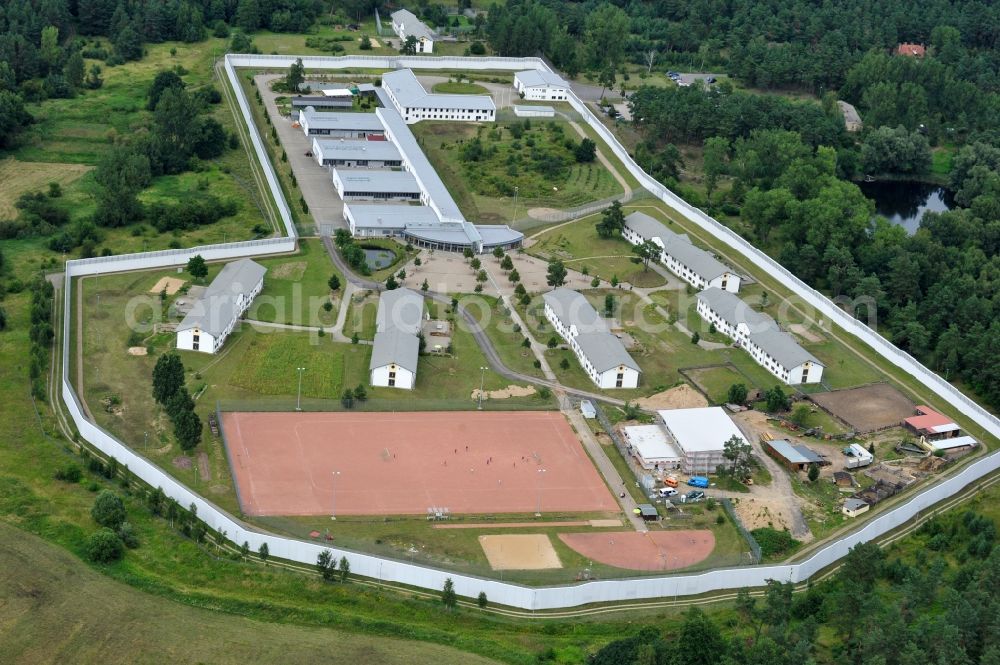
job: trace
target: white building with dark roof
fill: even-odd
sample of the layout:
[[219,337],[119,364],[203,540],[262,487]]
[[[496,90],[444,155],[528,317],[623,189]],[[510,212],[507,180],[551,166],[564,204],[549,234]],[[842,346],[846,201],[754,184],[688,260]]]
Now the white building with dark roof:
[[408,37],[413,36],[416,40],[416,53],[432,53],[434,42],[437,36],[425,23],[421,21],[411,12],[405,9],[400,9],[390,14],[393,30],[400,39],[405,42]]
[[220,350],[242,314],[249,308],[253,300],[262,289],[266,268],[247,258],[226,264],[177,327],[176,349],[215,353]]
[[514,87],[522,98],[526,100],[543,101],[563,101],[568,99],[569,84],[557,74],[550,71],[536,70],[532,69],[518,72],[514,76]]
[[778,325],[771,317],[753,310],[749,305],[730,292],[713,287],[700,292],[697,297],[697,311],[702,318],[715,325],[716,329],[728,336],[749,353],[755,361],[786,384],[795,385],[820,382],[825,366],[813,355],[806,350],[789,334],[781,330]]
[[437,120],[479,122],[496,122],[496,107],[490,95],[446,94],[428,93],[410,69],[399,69],[382,75],[382,87],[387,93],[392,104],[407,124],[411,124],[424,120]]
[[675,233],[653,217],[641,212],[634,212],[626,216],[622,236],[634,245],[639,245],[649,240],[661,248],[659,259],[670,271],[699,290],[714,287],[734,293],[739,291],[742,279],[740,275],[718,260],[709,252],[693,245],[687,236]]
[[402,166],[402,158],[397,147],[391,142],[382,140],[368,141],[362,140],[328,139],[320,137],[314,137],[312,145],[313,157],[319,165],[352,168],[397,168]]
[[633,388],[638,386],[641,368],[628,353],[621,341],[609,331],[605,322],[585,297],[577,292],[564,288],[558,288],[543,294],[545,316],[569,345],[578,358],[582,367],[595,384],[602,389]]
[[419,334],[424,315],[422,295],[410,289],[400,288],[383,292],[380,297],[376,317],[376,331],[369,368],[371,386],[412,389],[415,383],[419,354]]

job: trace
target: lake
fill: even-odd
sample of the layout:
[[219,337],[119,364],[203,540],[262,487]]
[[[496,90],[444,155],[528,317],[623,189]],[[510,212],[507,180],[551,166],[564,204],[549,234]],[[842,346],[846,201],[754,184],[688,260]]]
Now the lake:
[[944,212],[955,208],[953,193],[937,185],[911,181],[877,181],[857,183],[864,194],[875,202],[877,214],[885,217],[893,223],[904,227],[910,236],[918,229],[925,212]]
[[378,270],[390,266],[395,261],[396,257],[395,253],[390,250],[382,248],[363,247],[367,264],[373,270]]

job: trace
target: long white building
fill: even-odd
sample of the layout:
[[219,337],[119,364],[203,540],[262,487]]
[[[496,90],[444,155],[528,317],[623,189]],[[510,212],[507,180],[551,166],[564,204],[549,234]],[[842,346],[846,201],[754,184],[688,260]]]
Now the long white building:
[[376,331],[370,363],[370,382],[372,386],[412,389],[415,383],[419,354],[419,334],[423,318],[423,296],[407,287],[383,292],[380,296],[376,318]]
[[432,53],[436,35],[425,23],[421,21],[411,12],[405,9],[401,9],[390,14],[393,30],[400,39],[405,42],[408,37],[413,36],[416,40],[416,53]]
[[253,300],[262,290],[266,268],[249,259],[243,259],[226,264],[184,318],[177,328],[176,348],[213,354],[220,350],[242,314],[249,308]]
[[651,241],[662,249],[658,260],[673,273],[699,290],[714,287],[737,294],[741,285],[741,276],[719,261],[710,253],[693,245],[687,236],[675,233],[653,217],[641,212],[634,212],[626,216],[622,236],[634,245],[639,245],[646,241]]
[[820,382],[825,366],[814,356],[805,349],[789,334],[781,330],[776,322],[769,316],[755,311],[746,303],[732,293],[713,287],[699,293],[697,297],[697,310],[700,316],[736,342],[749,353],[754,360],[786,384],[794,385]]
[[332,182],[342,200],[346,201],[354,199],[387,200],[421,200],[423,191],[412,173],[405,171],[396,171],[361,168],[333,168],[332,173]]
[[641,368],[628,353],[621,341],[609,331],[605,322],[585,298],[577,292],[564,288],[558,288],[543,295],[545,316],[557,331],[567,342],[578,358],[582,367],[595,384],[602,389],[634,388],[638,386]]
[[657,410],[658,420],[664,427],[670,441],[676,444],[682,453],[681,468],[685,473],[694,474],[716,473],[719,466],[726,465],[727,461],[723,455],[725,442],[734,437],[747,444],[746,439],[723,408],[719,407]]
[[326,139],[319,137],[314,137],[312,144],[312,155],[319,165],[352,168],[396,168],[402,166],[402,158],[397,147],[393,143],[383,140],[369,140]]
[[526,100],[543,101],[562,101],[568,99],[569,83],[553,72],[533,69],[517,72],[514,77],[514,87],[522,98]]
[[378,117],[374,113],[352,112],[321,112],[310,106],[300,112],[298,120],[301,129],[306,136],[318,136],[330,138],[365,139],[371,136],[384,136],[384,128]]
[[382,87],[387,93],[393,105],[407,124],[413,124],[422,120],[439,120],[477,122],[496,122],[496,107],[490,95],[440,94],[427,92],[414,74],[411,69],[400,69],[382,75]]

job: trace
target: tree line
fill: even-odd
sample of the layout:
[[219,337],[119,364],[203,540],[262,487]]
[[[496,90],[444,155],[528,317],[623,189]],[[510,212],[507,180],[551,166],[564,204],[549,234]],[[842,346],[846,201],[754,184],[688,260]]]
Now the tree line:
[[959,665],[998,665],[1000,659],[1000,549],[996,545],[996,523],[972,511],[933,520],[920,529],[909,552],[888,556],[873,542],[852,549],[833,578],[810,586],[796,594],[792,584],[771,580],[761,593],[739,590],[732,616],[721,624],[695,606],[686,611],[679,627],[666,633],[648,626],[635,634],[610,643],[590,658],[591,665],[694,663],[709,665],[815,665],[819,663],[843,663],[855,665],[922,665],[929,662]]

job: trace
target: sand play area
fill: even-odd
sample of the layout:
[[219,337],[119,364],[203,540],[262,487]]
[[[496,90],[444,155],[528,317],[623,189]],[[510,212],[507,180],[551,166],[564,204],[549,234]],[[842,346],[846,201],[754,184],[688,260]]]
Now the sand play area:
[[707,399],[700,393],[688,384],[683,384],[667,390],[644,398],[636,400],[636,404],[643,409],[650,410],[692,408],[699,408],[709,406]]
[[493,570],[536,570],[561,568],[562,565],[547,535],[543,534],[519,534],[515,535],[485,535],[479,537],[479,541]]
[[174,295],[185,284],[185,280],[173,277],[161,277],[149,292],[158,294],[165,291],[167,295]]
[[[512,384],[502,389],[490,391],[483,391],[483,395],[484,399],[505,399],[513,397],[526,397],[536,394],[536,389],[532,386],[520,386]],[[477,400],[480,395],[480,389],[474,389],[471,394],[472,400]]]

